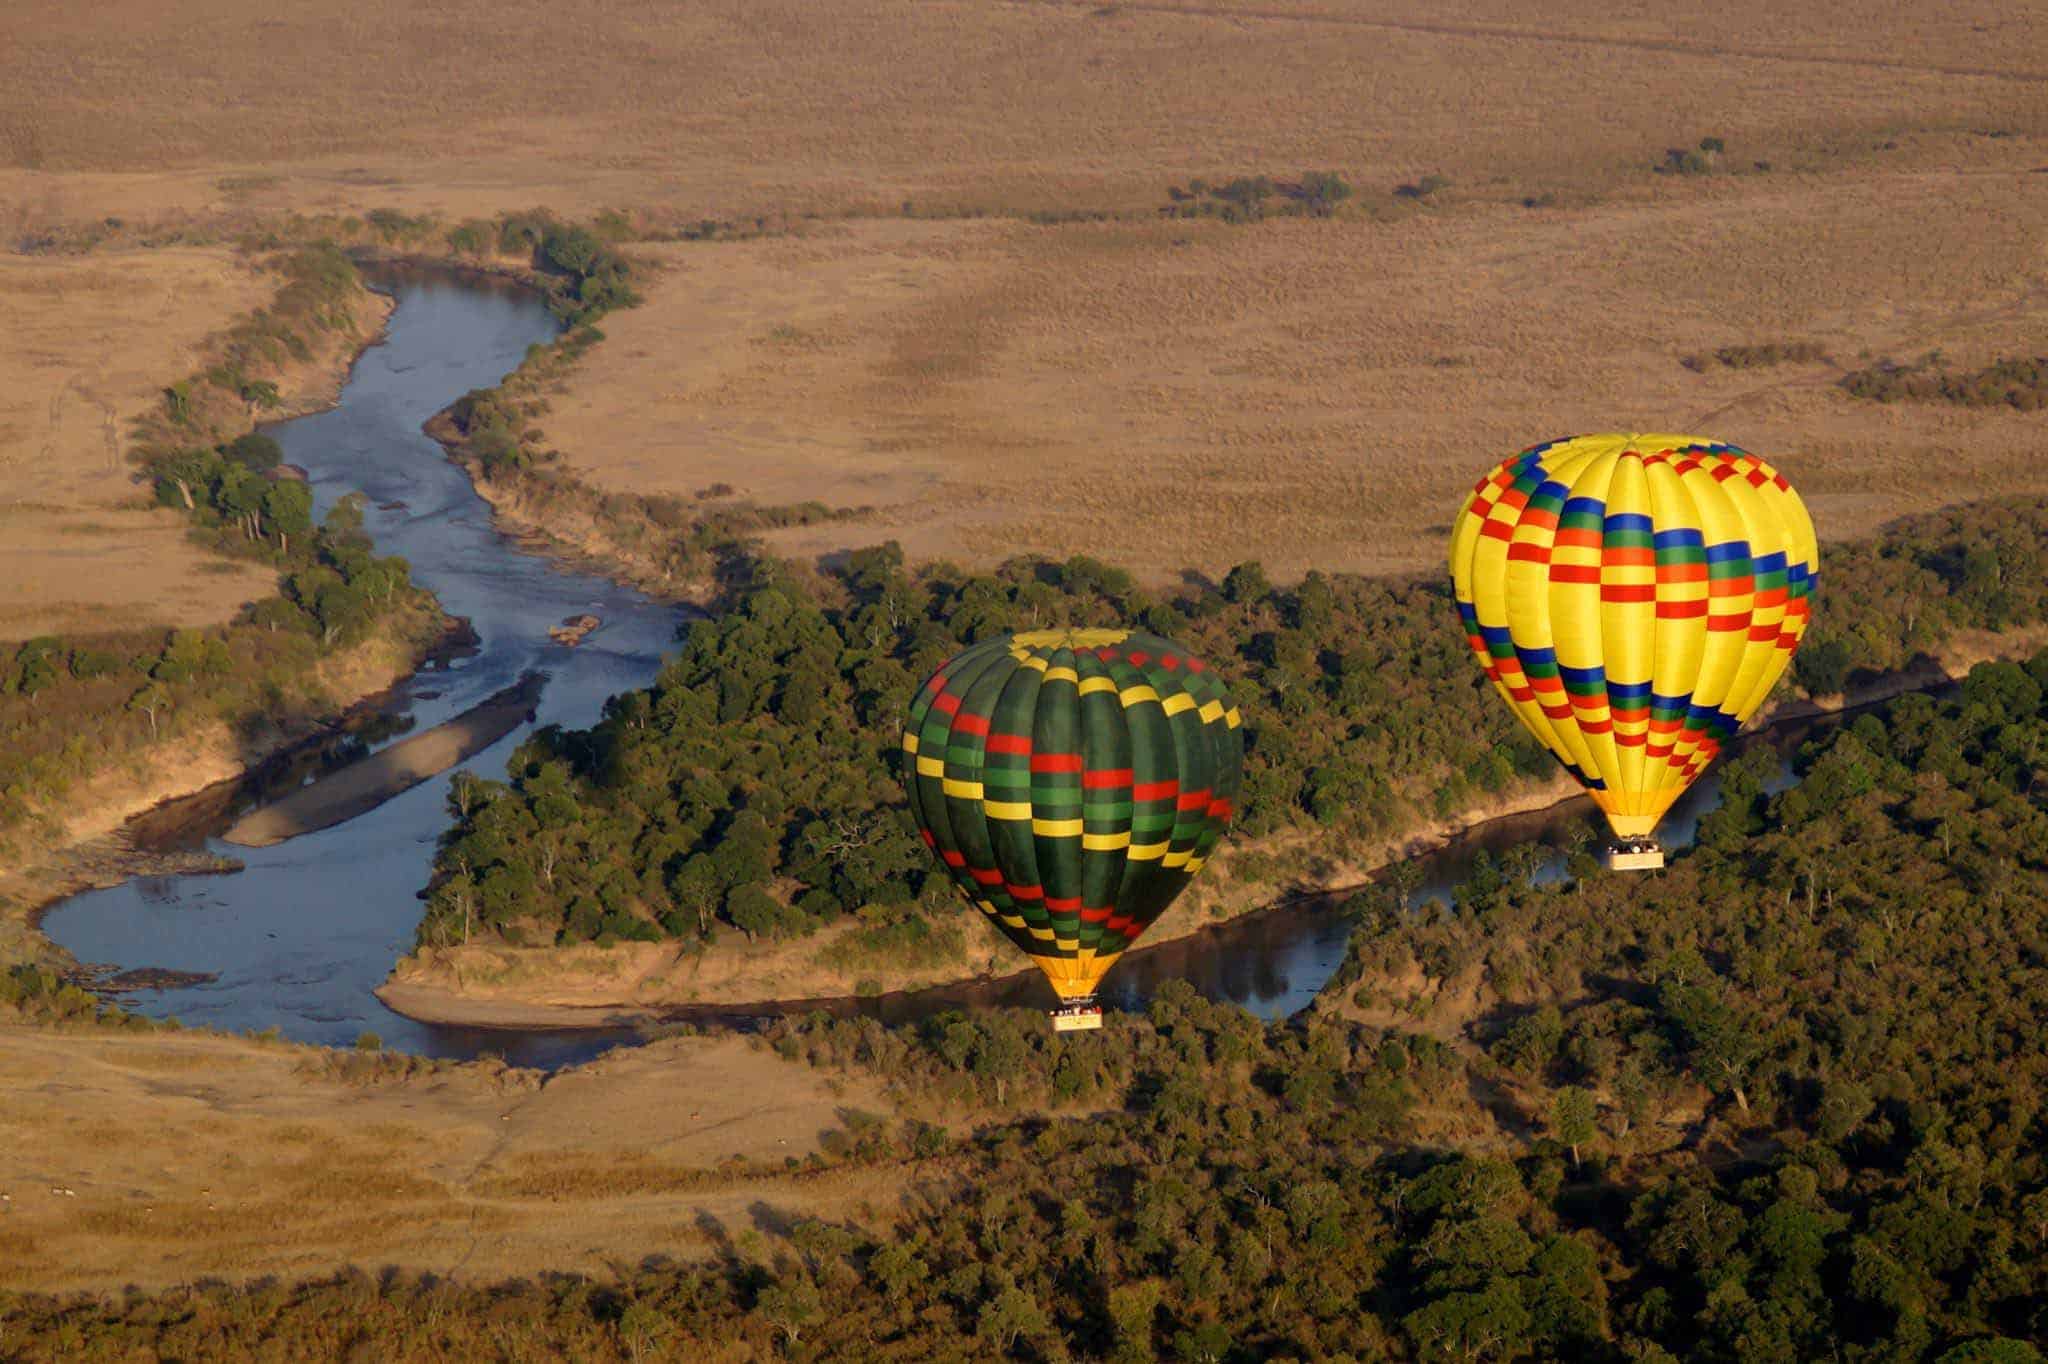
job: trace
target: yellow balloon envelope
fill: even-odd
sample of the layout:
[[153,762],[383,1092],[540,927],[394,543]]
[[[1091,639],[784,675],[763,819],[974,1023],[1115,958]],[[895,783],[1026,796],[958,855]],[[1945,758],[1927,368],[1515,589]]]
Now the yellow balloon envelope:
[[1762,459],[1729,444],[1676,435],[1590,435],[1537,445],[1504,462],[1476,485],[1454,524],[1450,562],[1458,608],[1480,664],[1526,725],[1587,788],[1623,840],[1648,839],[1662,815],[1770,694],[1807,628],[1817,571],[1817,539],[1805,508],[1785,478]]

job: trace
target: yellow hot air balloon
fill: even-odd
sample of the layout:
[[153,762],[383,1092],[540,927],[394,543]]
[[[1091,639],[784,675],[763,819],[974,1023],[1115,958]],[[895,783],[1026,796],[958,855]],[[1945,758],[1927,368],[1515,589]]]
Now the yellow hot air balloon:
[[1587,787],[1622,842],[1611,864],[1622,868],[1662,865],[1651,836],[1660,818],[1772,691],[1808,626],[1818,547],[1810,516],[1785,478],[1759,457],[1727,444],[1689,436],[1613,434],[1574,437],[1534,446],[1501,464],[1475,486],[1455,522],[1449,559],[1458,609],[1481,665],[1525,725]]

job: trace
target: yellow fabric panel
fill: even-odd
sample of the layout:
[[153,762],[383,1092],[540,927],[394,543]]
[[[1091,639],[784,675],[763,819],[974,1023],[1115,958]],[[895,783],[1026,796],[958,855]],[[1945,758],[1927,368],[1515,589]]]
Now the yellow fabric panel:
[[[1560,545],[1553,550],[1553,564],[1592,572],[1591,582],[1553,581],[1549,584],[1549,597],[1558,661],[1562,667],[1586,669],[1605,665],[1599,573],[1602,551],[1598,545]],[[1574,702],[1574,728],[1578,729],[1587,758],[1581,767],[1617,789],[1624,784],[1618,751],[1612,737],[1612,709],[1603,699],[1595,706]],[[1570,489],[1570,497],[1590,497],[1604,502],[1618,461],[1619,449],[1597,449],[1578,468]],[[1601,732],[1586,733],[1589,724]]]
[[1078,690],[1080,695],[1085,696],[1101,692],[1116,692],[1117,688],[1114,680],[1106,676],[1096,676],[1081,681]]
[[1072,627],[1020,632],[1012,636],[1013,644],[1033,648],[1043,647],[1047,648],[1088,649],[1123,643],[1130,637],[1131,632],[1125,629],[1098,627]]
[[[1776,680],[1778,673],[1771,670],[1776,643],[1752,641],[1749,628],[1741,632],[1741,649],[1735,674],[1731,679],[1722,706],[1737,717],[1746,717],[1754,707],[1746,703],[1763,682],[1765,692]],[[1725,488],[1731,505],[1743,520],[1744,534],[1750,545],[1753,559],[1786,550],[1786,529],[1774,509],[1758,498],[1741,496]],[[1783,606],[1758,607],[1751,593],[1751,628],[1769,623],[1774,634],[1783,614]]]
[[[1148,702],[1159,702],[1158,692],[1150,685],[1136,685],[1122,690],[1119,694],[1120,703],[1125,708]],[[1083,692],[1088,691],[1084,685]]]
[[922,755],[916,759],[916,771],[918,775],[924,776],[943,777],[945,768],[944,759]]
[[[1775,487],[1776,470],[1761,460],[1756,463],[1767,481],[1752,490],[1759,520],[1767,516],[1782,539],[1782,547],[1789,561],[1803,562],[1813,571],[1819,570],[1817,541],[1811,519],[1796,493]],[[1753,642],[1751,646],[1761,659],[1759,675],[1741,701],[1737,715],[1744,719],[1762,705],[1790,662],[1791,652],[1768,642]],[[1805,631],[1804,619],[1788,620],[1784,607],[1771,612],[1771,622],[1797,639]],[[1756,624],[1765,623],[1761,613]]]
[[[1680,618],[1655,615],[1652,697],[1687,696],[1700,672],[1707,634],[1704,615]],[[1676,470],[1667,462],[1646,465],[1653,519],[1659,531],[1701,530],[1699,512]],[[1664,757],[1652,756],[1650,750],[1674,745],[1676,734],[1672,721],[1659,721],[1652,717],[1646,751],[1644,790],[1658,792],[1678,783],[1679,771]],[[1705,601],[1709,592],[1706,581],[1676,582],[1659,580],[1664,575],[1653,569],[1657,608]]]
[[[1704,709],[1719,709],[1726,702],[1747,654],[1747,622],[1754,596],[1749,579],[1712,579],[1704,584],[1709,613],[1703,619],[1704,639],[1699,669],[1692,688],[1692,703]],[[1679,476],[1697,511],[1707,547],[1749,541],[1748,524],[1726,482],[1716,480],[1709,465],[1697,465]],[[1705,737],[1689,730],[1681,733],[1669,760],[1680,788],[1690,782],[1681,775],[1700,749]],[[1737,630],[1715,630],[1716,620],[1741,616],[1745,627]]]
[[[1604,666],[1609,688],[1651,682],[1654,674],[1656,626],[1654,602],[1603,601],[1601,614]],[[1635,813],[1631,795],[1644,789],[1646,764],[1643,745],[1624,743],[1623,738],[1640,738],[1648,733],[1648,717],[1626,718],[1616,715],[1614,725],[1619,780],[1610,782],[1620,813]],[[1606,503],[1606,515],[1652,515],[1651,497],[1646,471],[1640,461],[1617,458]],[[1602,586],[1654,584],[1654,566],[1619,565],[1602,568]]]
[[1072,957],[1045,955],[1031,958],[1045,975],[1058,996],[1063,1000],[1084,999],[1094,994],[1100,981],[1116,960],[1116,955],[1099,955],[1090,949],[1082,948]]
[[1184,711],[1195,708],[1196,704],[1195,697],[1190,693],[1183,691],[1166,698],[1162,703],[1162,711],[1169,716],[1176,715]]
[[[1484,533],[1484,525],[1472,545],[1469,574],[1478,621],[1482,628],[1507,629],[1513,634],[1515,623],[1509,596],[1509,540]],[[1498,660],[1500,690],[1525,727],[1563,761],[1574,761],[1572,753],[1566,749],[1532,697],[1525,696],[1529,692],[1519,662],[1511,657]],[[1502,522],[1514,513],[1505,503],[1497,499],[1489,504],[1488,522]]]

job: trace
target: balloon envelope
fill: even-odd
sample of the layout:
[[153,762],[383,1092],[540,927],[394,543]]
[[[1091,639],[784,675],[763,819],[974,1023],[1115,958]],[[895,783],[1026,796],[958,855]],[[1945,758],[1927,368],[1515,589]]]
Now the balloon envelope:
[[1817,572],[1817,546],[1811,519],[1787,480],[1761,458],[1725,443],[1673,435],[1591,435],[1539,444],[1506,461],[1476,485],[1455,522],[1450,557],[1456,600],[1470,642],[1482,666],[1523,722],[1589,790],[1619,836],[1642,839],[1771,692],[1806,630]]
[[903,738],[905,782],[912,811],[925,840],[973,904],[1042,968],[1063,1000],[1087,998],[1118,955],[1134,942],[1199,870],[1221,837],[1238,791],[1242,762],[1241,717],[1219,678],[1184,648],[1156,636],[1118,629],[1064,629],[1022,633],[977,643],[945,664],[921,687],[910,707]]

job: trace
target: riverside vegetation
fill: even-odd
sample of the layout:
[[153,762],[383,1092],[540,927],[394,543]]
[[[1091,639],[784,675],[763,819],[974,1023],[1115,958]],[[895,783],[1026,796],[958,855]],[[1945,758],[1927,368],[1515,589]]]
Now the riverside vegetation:
[[360,308],[366,294],[358,269],[336,242],[500,266],[535,284],[570,331],[570,353],[600,336],[593,323],[613,308],[635,304],[631,266],[613,247],[635,231],[615,214],[581,226],[535,211],[449,225],[378,209],[361,218],[295,219],[243,239],[243,250],[269,258],[282,283],[270,304],[236,325],[214,346],[213,364],[164,388],[160,407],[137,422],[131,456],[160,505],[187,513],[194,538],[222,556],[275,567],[281,589],[220,628],[31,638],[0,659],[0,837],[26,849],[23,837],[76,783],[197,723],[225,718],[248,749],[301,730],[336,704],[311,677],[317,661],[380,634],[417,653],[434,636],[440,619],[430,596],[414,587],[403,559],[373,554],[356,500],[346,499],[316,528],[309,487],[281,467],[279,445],[251,427],[283,406],[279,380],[291,369],[367,339]]
[[[1247,715],[1247,764],[1236,829],[1249,842],[1216,870],[1243,881],[1314,880],[1386,839],[1552,775],[1551,761],[1484,690],[1440,580],[1310,576],[1296,587],[1274,587],[1254,564],[1171,596],[1144,591],[1125,573],[1093,560],[1017,561],[980,575],[940,565],[911,573],[892,546],[860,551],[822,578],[733,548],[723,612],[685,627],[680,650],[650,688],[614,698],[591,730],[541,730],[513,756],[507,782],[458,778],[419,943],[425,947],[485,939],[528,945],[670,939],[700,951],[730,930],[755,938],[796,938],[850,915],[861,927],[831,949],[855,965],[921,965],[958,956],[949,883],[932,871],[902,809],[895,768],[899,718],[915,684],[958,648],[996,632],[1128,621],[1185,643],[1226,675]],[[1810,694],[1830,694],[1939,650],[1964,629],[1999,631],[2035,624],[2048,612],[2048,500],[1986,502],[1903,521],[1871,540],[1828,548],[1816,627],[1795,663],[1795,680]]]
[[327,244],[288,252],[273,263],[285,282],[270,305],[229,332],[208,369],[165,388],[161,408],[138,422],[133,456],[159,504],[186,512],[195,537],[221,555],[275,567],[282,589],[219,628],[31,638],[0,659],[0,839],[17,839],[52,812],[74,783],[185,731],[191,725],[225,718],[246,746],[296,731],[334,706],[311,675],[317,661],[381,633],[417,650],[437,631],[439,614],[411,582],[403,560],[374,555],[355,502],[344,501],[317,527],[308,486],[281,473],[277,442],[250,429],[257,416],[280,406],[279,375],[363,338],[361,280],[347,257]]
[[[2024,664],[1982,664],[1949,701],[1913,694],[1807,745],[1797,788],[1766,797],[1760,758],[1733,763],[1699,841],[1661,876],[1623,880],[1591,871],[1538,886],[1519,868],[1480,867],[1449,908],[1413,917],[1368,890],[1347,965],[1308,1014],[1272,1025],[1178,987],[1095,1036],[1054,1038],[1024,1011],[943,1015],[894,1029],[870,1019],[785,1020],[768,1040],[789,1062],[883,1077],[901,1098],[899,1118],[850,1111],[809,1169],[898,1168],[913,1190],[895,1214],[854,1224],[799,1218],[774,1240],[721,1228],[713,1260],[482,1285],[399,1272],[105,1297],[0,1296],[9,1349],[20,1358],[213,1357],[244,1353],[363,1358],[1256,1360],[1925,1361],[1929,1364],[2038,1364],[2048,1293],[2047,1037],[2035,1023],[2048,1001],[2048,652]],[[980,1115],[964,1138],[926,1120],[946,1109]]]

